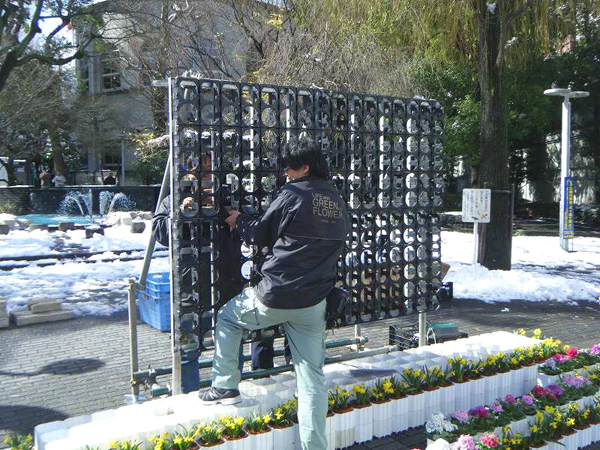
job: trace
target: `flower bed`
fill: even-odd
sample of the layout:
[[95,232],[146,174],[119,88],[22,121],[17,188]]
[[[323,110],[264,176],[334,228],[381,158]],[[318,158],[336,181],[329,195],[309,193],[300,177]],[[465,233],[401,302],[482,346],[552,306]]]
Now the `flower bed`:
[[[397,376],[388,378],[368,377],[359,383],[345,377],[347,366],[340,366],[340,373],[328,372],[327,379],[333,382],[331,417],[327,419],[327,431],[331,449],[369,440],[373,436],[383,436],[423,424],[434,413],[439,411],[448,414],[458,409],[469,410],[512,392],[518,395],[529,391],[537,379],[537,364],[556,353],[558,343],[552,340],[537,340],[507,333],[494,333],[368,359],[361,363],[377,369],[396,369]],[[280,396],[289,395],[294,391],[292,374],[285,374],[241,384],[239,389],[245,397],[252,393],[252,399],[245,398],[242,404],[233,406],[204,408],[200,406],[196,393],[163,399],[72,419],[70,423],[63,422],[47,424],[36,427],[35,441],[39,450],[78,450],[86,447],[104,447],[107,439],[124,442],[148,444],[150,439],[167,433],[171,436],[180,433],[182,440],[191,436],[185,430],[197,431],[200,422],[214,430],[225,425],[219,420],[224,416],[245,420],[247,425],[253,415],[264,415],[270,412],[272,433],[278,445],[285,441],[285,447],[294,448],[296,443],[294,408]],[[247,440],[258,439],[258,434],[245,430],[245,437],[231,431],[223,434],[229,448],[246,445]],[[162,450],[177,448],[172,440],[164,443]],[[279,419],[293,424],[276,423]]]

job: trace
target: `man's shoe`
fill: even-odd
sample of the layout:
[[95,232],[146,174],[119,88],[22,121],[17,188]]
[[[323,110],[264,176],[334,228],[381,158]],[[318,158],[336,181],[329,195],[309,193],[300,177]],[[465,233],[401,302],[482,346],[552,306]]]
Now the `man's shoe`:
[[231,405],[243,402],[238,389],[223,389],[212,387],[198,394],[201,401],[205,405],[216,405],[214,404]]

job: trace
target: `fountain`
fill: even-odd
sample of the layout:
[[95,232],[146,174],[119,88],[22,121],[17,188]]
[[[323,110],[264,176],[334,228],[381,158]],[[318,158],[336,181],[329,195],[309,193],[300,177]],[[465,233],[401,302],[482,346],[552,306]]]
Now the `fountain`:
[[92,211],[92,193],[91,190],[87,192],[75,191],[68,191],[61,202],[57,212],[61,215],[65,216],[74,215],[88,216],[91,218],[93,214]]
[[99,212],[101,216],[108,216],[111,212],[118,211],[131,211],[135,207],[135,203],[128,196],[121,192],[117,193],[108,191],[103,191],[99,193]]

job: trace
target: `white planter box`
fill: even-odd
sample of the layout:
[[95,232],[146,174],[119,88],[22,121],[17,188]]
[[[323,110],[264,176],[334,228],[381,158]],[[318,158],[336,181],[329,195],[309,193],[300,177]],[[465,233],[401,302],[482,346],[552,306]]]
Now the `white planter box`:
[[374,403],[372,406],[373,412],[373,436],[378,438],[390,435],[391,433],[391,402],[379,404]]
[[335,449],[341,449],[353,445],[355,441],[355,428],[356,424],[354,410],[343,413],[336,413],[333,417],[333,429],[335,433]]
[[[369,441],[373,439],[373,410],[372,406],[368,406],[363,408],[357,408],[355,407],[354,411],[356,427],[354,441],[357,443],[361,443]],[[397,399],[396,402],[400,402]]]
[[273,428],[273,440],[278,449],[279,448],[289,450],[295,448],[295,431],[293,426],[285,428]]

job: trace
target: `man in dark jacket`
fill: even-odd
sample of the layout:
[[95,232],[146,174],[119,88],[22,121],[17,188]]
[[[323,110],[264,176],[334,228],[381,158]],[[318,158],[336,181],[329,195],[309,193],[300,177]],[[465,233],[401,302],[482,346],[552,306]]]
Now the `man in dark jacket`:
[[[171,198],[169,194],[162,201],[152,219],[152,231],[155,238],[159,243],[167,247],[169,246],[169,225],[168,221],[171,209]],[[252,370],[267,369],[274,367],[274,338],[264,338],[263,340],[257,341],[252,343]],[[200,269],[201,285],[205,290],[204,295],[210,296],[210,254],[206,252],[200,252],[201,258],[204,258],[203,265]],[[239,276],[239,269],[236,265],[222,259],[220,271],[224,272],[224,278],[230,279],[234,274],[230,273],[232,268],[236,271],[235,276]],[[229,238],[227,248],[237,247],[238,254],[241,242],[238,238],[223,236],[223,241]],[[203,327],[207,328],[211,326],[211,316],[203,317]],[[234,283],[228,283],[228,288],[235,289]],[[240,355],[240,371],[243,366],[243,359]],[[235,259],[235,251],[231,251],[227,253],[232,253]],[[286,360],[288,357],[288,351],[286,345]],[[242,348],[240,345],[240,352],[241,354]],[[184,208],[186,204],[184,200]]]
[[268,253],[261,267],[262,280],[255,287],[247,288],[219,310],[216,329],[212,387],[199,395],[205,404],[233,404],[241,401],[238,389],[240,378],[237,362],[237,353],[244,329],[254,330],[283,324],[292,354],[296,374],[299,397],[298,416],[303,450],[326,450],[325,425],[327,406],[327,394],[324,383],[323,367],[325,355],[325,326],[326,296],[334,286],[337,261],[344,248],[349,222],[344,202],[332,184],[328,183],[329,173],[325,157],[310,141],[295,141],[287,146],[282,155],[282,161],[288,180],[264,214],[256,218],[232,210],[226,222],[238,230],[243,240],[250,244],[268,248]]

